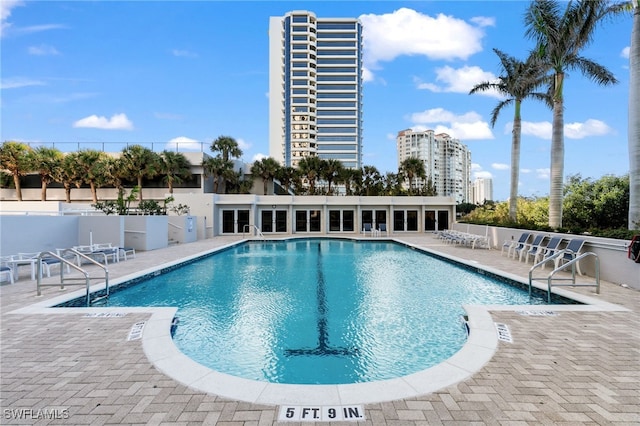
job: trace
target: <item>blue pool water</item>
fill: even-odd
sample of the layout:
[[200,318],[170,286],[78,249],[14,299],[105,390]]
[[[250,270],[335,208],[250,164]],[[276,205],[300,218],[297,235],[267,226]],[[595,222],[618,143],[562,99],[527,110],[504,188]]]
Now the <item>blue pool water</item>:
[[254,380],[295,384],[338,384],[364,382],[404,376],[435,365],[450,357],[464,345],[467,335],[462,320],[463,304],[545,304],[544,298],[531,299],[526,291],[393,242],[360,242],[349,240],[307,239],[269,242],[252,242],[233,247],[111,294],[108,306],[177,306],[179,323],[174,334],[174,341],[181,351],[196,361],[216,371]]

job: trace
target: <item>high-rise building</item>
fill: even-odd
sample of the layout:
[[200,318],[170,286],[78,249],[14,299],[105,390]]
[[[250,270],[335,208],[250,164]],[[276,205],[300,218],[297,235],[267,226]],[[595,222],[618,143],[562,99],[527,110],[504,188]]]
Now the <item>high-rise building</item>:
[[356,18],[320,18],[310,11],[292,11],[281,17],[271,17],[269,29],[269,104],[269,154],[282,165],[295,167],[302,158],[316,156],[322,159],[337,159],[347,168],[360,168],[362,164],[362,26]]
[[425,166],[427,179],[414,182],[418,187],[422,187],[430,178],[439,196],[455,196],[457,202],[468,202],[471,198],[470,190],[471,162],[471,151],[457,139],[452,138],[446,133],[435,134],[434,130],[416,131],[409,129],[398,132],[397,140],[398,166],[407,158],[419,158]]
[[482,204],[486,201],[493,200],[493,186],[491,178],[478,178],[473,182],[472,189],[472,202],[475,204]]

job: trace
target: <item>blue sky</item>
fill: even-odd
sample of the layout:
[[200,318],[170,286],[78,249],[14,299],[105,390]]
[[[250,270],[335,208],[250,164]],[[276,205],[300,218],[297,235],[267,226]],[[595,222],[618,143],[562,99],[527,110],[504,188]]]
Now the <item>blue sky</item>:
[[[457,137],[472,151],[473,177],[492,177],[494,184],[494,200],[506,200],[509,192],[512,107],[504,110],[493,129],[489,124],[491,112],[500,99],[492,94],[468,95],[471,86],[499,75],[499,62],[493,47],[523,60],[534,42],[525,38],[522,17],[529,2],[521,1],[192,1],[172,2],[156,1],[1,1],[1,141],[14,140],[39,144],[52,144],[66,152],[82,147],[118,151],[128,143],[153,144],[154,150],[172,149],[179,141],[183,150],[205,143],[205,150],[219,135],[233,136],[241,145],[246,163],[268,155],[268,17],[281,16],[292,10],[310,10],[320,17],[358,17],[364,26],[364,164],[376,166],[381,172],[397,171],[395,136],[403,129],[433,129]],[[600,87],[573,71],[565,84],[565,175],[576,174],[596,179],[606,174],[622,175],[629,172],[627,130],[631,16],[605,23],[584,55],[609,68],[620,82],[616,86]],[[546,196],[548,192],[552,111],[530,100],[523,105],[523,131],[519,194],[527,196]]]

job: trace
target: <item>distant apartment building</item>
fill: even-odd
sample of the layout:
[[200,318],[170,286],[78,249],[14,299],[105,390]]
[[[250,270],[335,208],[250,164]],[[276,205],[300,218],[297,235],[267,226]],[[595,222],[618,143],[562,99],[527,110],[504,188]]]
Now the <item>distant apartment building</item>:
[[[471,151],[457,139],[452,138],[446,133],[435,134],[434,130],[416,131],[408,129],[398,132],[397,139],[398,167],[406,158],[419,158],[425,166],[427,180],[430,178],[435,186],[438,196],[454,196],[458,203],[471,201],[471,185],[470,181],[471,171]],[[426,181],[419,181],[415,183],[420,187],[426,184]]]
[[322,159],[337,159],[347,168],[360,168],[362,164],[362,26],[356,18],[320,18],[310,11],[292,11],[281,17],[270,17],[269,40],[269,155],[282,165],[295,167],[302,158],[316,156]]
[[486,201],[493,200],[493,183],[491,178],[478,178],[473,182],[472,189],[472,203],[477,204],[482,204]]

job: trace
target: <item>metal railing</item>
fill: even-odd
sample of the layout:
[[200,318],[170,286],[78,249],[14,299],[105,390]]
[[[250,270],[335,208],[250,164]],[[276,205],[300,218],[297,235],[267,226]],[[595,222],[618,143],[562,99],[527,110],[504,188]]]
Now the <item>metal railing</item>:
[[[596,287],[596,293],[600,294],[600,263],[597,254],[590,252],[586,252],[577,256],[570,250],[563,249],[559,251],[550,257],[546,258],[532,266],[529,271],[529,297],[532,293],[532,282],[535,280],[545,280],[547,283],[547,303],[551,302],[552,287],[566,286],[583,287]],[[583,259],[592,256],[595,258],[595,284],[587,283],[576,283],[576,268],[579,272],[578,262]],[[553,261],[556,266],[557,259],[562,259],[567,254],[571,254],[572,258],[564,264],[557,266],[545,277],[534,277],[533,273],[538,267],[543,268],[548,261]],[[571,267],[571,278],[553,278],[558,272],[566,270],[569,267]],[[562,282],[570,281],[570,283],[564,284]]]
[[243,227],[243,239],[245,236],[245,232],[246,232],[250,229],[255,229],[256,233],[262,238],[264,239],[265,238],[263,234],[260,229],[256,225],[246,224]]
[[[87,271],[74,263],[69,259],[64,257],[65,254],[72,254],[77,260],[80,265],[81,259],[89,262],[104,270],[105,294],[92,302],[103,299],[108,298],[109,294],[109,283],[108,268],[104,265],[92,258],[74,249],[69,248],[62,250],[58,253],[54,253],[50,251],[41,252],[37,258],[37,295],[41,296],[41,287],[50,286],[60,286],[61,289],[64,289],[65,285],[85,285],[86,289],[86,301],[87,307],[91,306],[92,301],[90,297],[90,285],[91,279],[99,279],[103,277],[91,277]],[[60,261],[60,283],[50,283],[48,284],[42,283],[42,264],[44,258],[52,258]],[[84,276],[82,277],[69,277],[65,278],[64,273],[65,269],[64,266],[74,269]],[[72,284],[68,282],[79,282],[79,283]]]

